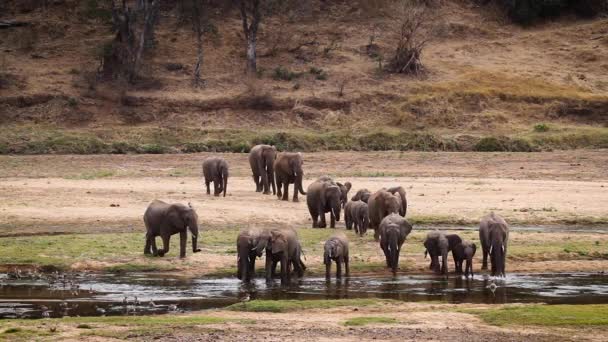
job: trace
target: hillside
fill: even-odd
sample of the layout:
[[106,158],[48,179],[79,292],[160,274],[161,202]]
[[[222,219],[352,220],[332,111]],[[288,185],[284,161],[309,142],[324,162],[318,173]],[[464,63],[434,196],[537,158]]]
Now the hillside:
[[[254,142],[272,142],[285,149],[440,150],[521,150],[608,147],[608,18],[584,19],[566,16],[525,28],[510,23],[492,6],[477,7],[466,1],[446,1],[436,9],[435,34],[422,56],[427,73],[418,77],[386,73],[379,69],[377,59],[369,56],[381,54],[386,61],[394,50],[396,22],[388,17],[390,9],[363,6],[373,2],[315,2],[310,16],[293,13],[262,18],[258,50],[258,79],[245,78],[245,46],[239,14],[236,10],[216,10],[212,18],[218,33],[205,37],[204,88],[192,87],[192,70],[196,54],[195,39],[189,24],[180,24],[177,10],[169,5],[162,7],[156,31],[156,46],[141,72],[143,79],[132,86],[121,82],[96,82],[100,50],[113,38],[108,21],[87,13],[86,1],[50,1],[46,8],[23,5],[32,2],[7,1],[0,18],[28,22],[27,26],[3,29],[0,44],[0,124],[4,133],[0,138],[0,153],[192,152],[209,150],[244,151]],[[373,34],[375,46],[368,47]]]

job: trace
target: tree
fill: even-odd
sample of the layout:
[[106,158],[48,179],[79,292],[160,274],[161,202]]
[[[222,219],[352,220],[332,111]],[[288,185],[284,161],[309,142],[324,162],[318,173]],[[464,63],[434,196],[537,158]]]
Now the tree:
[[195,88],[204,84],[203,80],[201,78],[201,69],[203,65],[203,38],[204,28],[207,22],[206,7],[205,0],[192,0],[192,19],[193,29],[196,37],[197,43],[197,59],[194,70],[194,82]]
[[256,66],[256,56],[257,32],[261,16],[260,0],[240,0],[240,9],[242,21],[247,47],[247,53],[246,72],[249,74],[255,74],[257,69]]
[[120,77],[124,77],[130,82],[134,81],[141,64],[146,46],[146,42],[153,38],[153,32],[156,19],[156,14],[158,10],[158,0],[138,0],[136,9],[134,10],[127,5],[125,0],[122,0],[119,6],[116,1],[112,1],[112,18],[113,28],[116,33],[115,37],[109,46],[104,46],[100,73],[103,78],[110,79]]

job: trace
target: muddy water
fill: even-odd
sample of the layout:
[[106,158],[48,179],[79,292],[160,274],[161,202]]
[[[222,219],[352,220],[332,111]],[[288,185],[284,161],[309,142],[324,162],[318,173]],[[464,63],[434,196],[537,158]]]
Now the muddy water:
[[304,299],[373,298],[396,299],[406,301],[422,301],[435,300],[453,303],[490,303],[541,302],[553,304],[560,303],[608,303],[608,274],[577,273],[559,274],[512,274],[503,279],[493,279],[479,274],[472,279],[453,276],[445,278],[432,275],[364,276],[351,277],[340,281],[333,279],[328,283],[324,278],[307,277],[286,287],[281,287],[277,281],[267,285],[263,279],[259,279],[246,286],[235,278],[185,279],[146,274],[116,275],[109,274],[95,275],[75,275],[66,282],[50,282],[46,279],[9,279],[6,275],[0,276],[0,318],[42,318],[45,310],[50,317],[75,316],[134,315],[178,312],[223,307],[237,302],[248,296],[252,299]]

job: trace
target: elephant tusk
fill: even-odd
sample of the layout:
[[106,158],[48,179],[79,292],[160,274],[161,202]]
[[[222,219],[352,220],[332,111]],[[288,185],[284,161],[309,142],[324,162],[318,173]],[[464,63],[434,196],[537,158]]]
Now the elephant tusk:
[[493,246],[492,244],[490,247],[489,253],[492,254]]
[[505,252],[505,248],[504,244],[500,247],[502,247],[502,252],[504,253]]

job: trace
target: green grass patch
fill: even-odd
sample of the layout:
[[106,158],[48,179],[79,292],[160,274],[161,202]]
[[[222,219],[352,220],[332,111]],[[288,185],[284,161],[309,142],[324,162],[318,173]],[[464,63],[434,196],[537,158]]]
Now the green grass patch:
[[75,175],[69,175],[62,178],[66,179],[90,180],[96,179],[105,178],[106,178],[115,176],[115,172],[111,170],[95,170],[93,171],[89,171],[85,172]]
[[394,318],[389,317],[373,316],[365,316],[361,317],[357,317],[346,320],[343,324],[346,326],[362,326],[372,324],[394,324],[399,322]]
[[531,305],[482,310],[464,310],[464,312],[475,314],[487,323],[494,325],[528,325],[551,326],[608,326],[608,305],[604,304],[592,305]]
[[237,311],[260,312],[287,312],[311,309],[317,309],[350,306],[369,306],[386,304],[391,302],[390,300],[374,299],[340,299],[336,300],[256,300],[234,304],[228,307],[229,310]]

